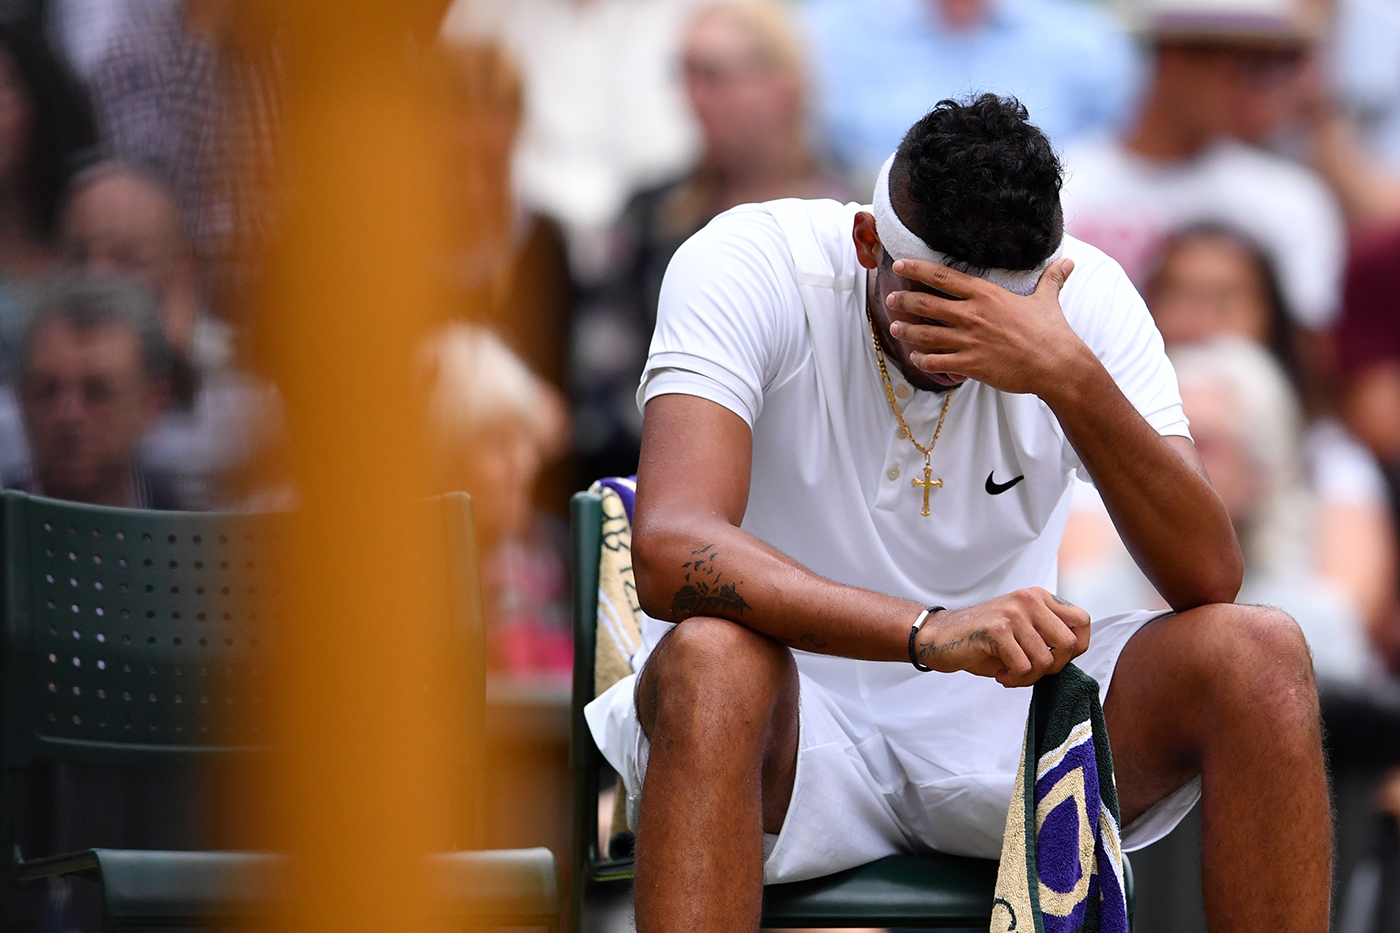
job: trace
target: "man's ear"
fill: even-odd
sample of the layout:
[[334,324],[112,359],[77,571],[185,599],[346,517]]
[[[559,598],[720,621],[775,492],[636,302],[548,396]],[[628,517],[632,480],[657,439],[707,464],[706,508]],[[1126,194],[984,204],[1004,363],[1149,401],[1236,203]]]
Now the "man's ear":
[[861,211],[856,214],[853,229],[853,240],[857,250],[858,259],[862,266],[870,270],[876,270],[883,258],[883,248],[877,233],[875,219],[870,212]]

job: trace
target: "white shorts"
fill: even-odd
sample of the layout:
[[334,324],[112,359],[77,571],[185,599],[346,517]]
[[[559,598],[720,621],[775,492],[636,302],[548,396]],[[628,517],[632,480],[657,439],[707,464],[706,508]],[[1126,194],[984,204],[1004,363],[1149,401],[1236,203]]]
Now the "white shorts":
[[[921,674],[908,665],[853,661],[796,652],[799,668],[799,749],[793,794],[780,834],[765,838],[765,883],[792,881],[828,874],[894,854],[934,851],[986,858],[998,858],[1015,775],[1018,769],[1031,688],[1005,689],[991,679],[967,674]],[[598,748],[622,777],[627,793],[627,819],[635,829],[650,746],[638,723],[633,700],[635,674],[613,686],[585,709]],[[1099,681],[1105,699],[1117,659],[1131,635],[1162,612],[1134,612],[1093,622],[1090,647],[1075,663]],[[1197,779],[1156,804],[1123,832],[1124,849],[1139,849],[1165,836],[1194,807],[1200,793]]]

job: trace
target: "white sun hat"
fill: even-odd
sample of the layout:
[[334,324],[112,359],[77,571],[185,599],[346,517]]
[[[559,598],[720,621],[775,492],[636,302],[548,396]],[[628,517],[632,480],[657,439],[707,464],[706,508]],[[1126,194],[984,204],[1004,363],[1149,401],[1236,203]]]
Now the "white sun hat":
[[1293,45],[1306,44],[1318,38],[1320,30],[1316,15],[1305,0],[1134,0],[1129,7],[1129,14],[1139,32],[1150,38],[1201,42]]

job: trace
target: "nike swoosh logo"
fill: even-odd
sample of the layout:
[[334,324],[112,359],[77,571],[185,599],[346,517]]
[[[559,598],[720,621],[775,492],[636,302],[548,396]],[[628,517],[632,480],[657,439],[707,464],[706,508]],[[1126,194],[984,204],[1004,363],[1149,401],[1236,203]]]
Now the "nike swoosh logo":
[[985,486],[986,492],[993,496],[1001,494],[1009,490],[1025,478],[1024,474],[1020,475],[1005,483],[996,483],[993,478],[994,470],[988,474]]

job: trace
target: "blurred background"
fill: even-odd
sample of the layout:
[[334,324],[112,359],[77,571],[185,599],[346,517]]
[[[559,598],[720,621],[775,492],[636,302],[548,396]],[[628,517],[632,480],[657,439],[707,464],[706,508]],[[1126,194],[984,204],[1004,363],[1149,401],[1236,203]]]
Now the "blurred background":
[[[424,312],[382,364],[404,374],[427,435],[413,494],[462,490],[473,500],[487,638],[487,700],[480,844],[492,847],[548,846],[567,863],[571,833],[569,496],[601,477],[636,473],[641,419],[634,400],[667,261],[682,241],[731,205],[787,197],[867,201],[876,170],[909,126],[939,99],[986,91],[1018,96],[1063,156],[1067,231],[1118,259],[1144,295],[1178,371],[1196,443],[1237,527],[1247,560],[1243,600],[1282,606],[1304,625],[1320,676],[1351,704],[1328,709],[1338,814],[1337,927],[1347,933],[1400,931],[1400,686],[1397,518],[1400,514],[1400,0],[442,0],[390,17],[378,43],[430,123],[413,176],[435,205],[420,258]],[[316,64],[317,19],[290,22],[270,4],[219,0],[4,0],[0,5],[0,484],[69,501],[158,510],[287,511],[315,498],[298,463],[299,388],[286,374],[300,349],[336,345],[348,328],[373,333],[375,311],[298,317],[284,279],[306,201],[324,167],[295,121],[311,87],[357,66]],[[1098,615],[1163,604],[1131,562],[1091,485],[1078,487],[1061,555],[1062,594]],[[1138,857],[1138,931],[1201,930],[1197,820]],[[53,882],[14,929],[97,929],[91,909],[67,882]],[[150,787],[125,788],[113,804],[59,774],[44,807],[87,798],[89,811],[127,808],[137,837]],[[350,213],[369,266],[403,248],[394,224]],[[395,211],[395,190],[367,174],[354,192]],[[628,928],[624,910],[592,919],[595,928]],[[63,828],[62,846],[82,836],[81,820]]]

